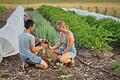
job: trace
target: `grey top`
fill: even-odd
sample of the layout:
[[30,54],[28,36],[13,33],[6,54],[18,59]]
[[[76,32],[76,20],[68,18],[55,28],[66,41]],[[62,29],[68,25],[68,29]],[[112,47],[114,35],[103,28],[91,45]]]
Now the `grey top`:
[[[63,33],[60,33],[60,41],[62,44],[60,48],[63,49],[64,52],[64,50],[67,46],[67,42],[68,38],[70,32],[68,31],[66,36],[63,36]],[[77,54],[74,42],[73,42],[71,47],[69,51],[70,52],[74,53],[76,55]]]
[[35,46],[35,40],[34,36],[29,33],[24,31],[19,37],[19,48],[20,56],[25,56],[23,57],[29,58],[33,56],[34,54],[31,49],[31,46]]

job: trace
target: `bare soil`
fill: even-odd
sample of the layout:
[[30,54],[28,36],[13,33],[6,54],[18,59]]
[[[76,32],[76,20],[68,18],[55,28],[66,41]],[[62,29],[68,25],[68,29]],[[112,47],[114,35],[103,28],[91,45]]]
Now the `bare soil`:
[[[54,69],[50,68],[46,70],[35,69],[33,66],[27,68],[27,73],[24,73],[21,68],[21,65],[22,63],[19,57],[19,55],[14,55],[16,56],[13,56],[5,58],[4,59],[2,63],[0,63],[0,79],[11,80],[120,80],[120,78],[117,77],[110,74],[108,74],[104,72],[90,68],[91,67],[86,66],[80,62],[80,61],[75,58],[75,66],[73,67],[62,66],[62,67],[58,69]],[[78,49],[78,53],[77,57],[82,60],[82,61],[88,65],[93,66],[93,67],[109,71],[110,73],[111,71],[111,67],[110,67],[112,60],[112,58],[111,57],[99,54],[96,57],[94,53],[88,50],[84,49]],[[88,55],[84,56],[80,54],[82,53],[86,54],[90,54],[92,55]],[[108,54],[107,52],[106,54]]]

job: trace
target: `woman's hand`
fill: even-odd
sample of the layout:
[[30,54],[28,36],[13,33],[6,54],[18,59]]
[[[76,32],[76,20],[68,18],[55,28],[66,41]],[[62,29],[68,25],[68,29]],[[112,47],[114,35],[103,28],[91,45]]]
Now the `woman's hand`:
[[50,49],[54,50],[53,49],[55,48],[50,46],[49,45]]

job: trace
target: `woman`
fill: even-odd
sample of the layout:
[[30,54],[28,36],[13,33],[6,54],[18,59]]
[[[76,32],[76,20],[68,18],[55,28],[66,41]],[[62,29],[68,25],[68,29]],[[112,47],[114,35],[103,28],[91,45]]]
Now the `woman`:
[[76,55],[77,54],[74,42],[74,37],[72,33],[68,28],[68,24],[67,26],[64,21],[58,21],[57,24],[57,29],[60,33],[60,41],[54,46],[51,48],[53,49],[55,53],[59,55],[59,61],[65,64],[68,64],[73,62]]

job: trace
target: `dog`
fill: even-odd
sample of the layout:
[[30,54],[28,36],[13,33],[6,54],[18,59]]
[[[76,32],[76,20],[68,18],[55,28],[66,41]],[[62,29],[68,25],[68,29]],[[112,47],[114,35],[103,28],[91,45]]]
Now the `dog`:
[[58,61],[58,55],[55,53],[54,52],[50,47],[51,47],[49,41],[48,40],[44,40],[41,42],[41,46],[43,44],[47,44],[47,46],[44,50],[43,48],[40,53],[42,54],[40,55],[42,59],[46,61],[48,63],[49,67],[51,67],[55,68],[55,66]]

